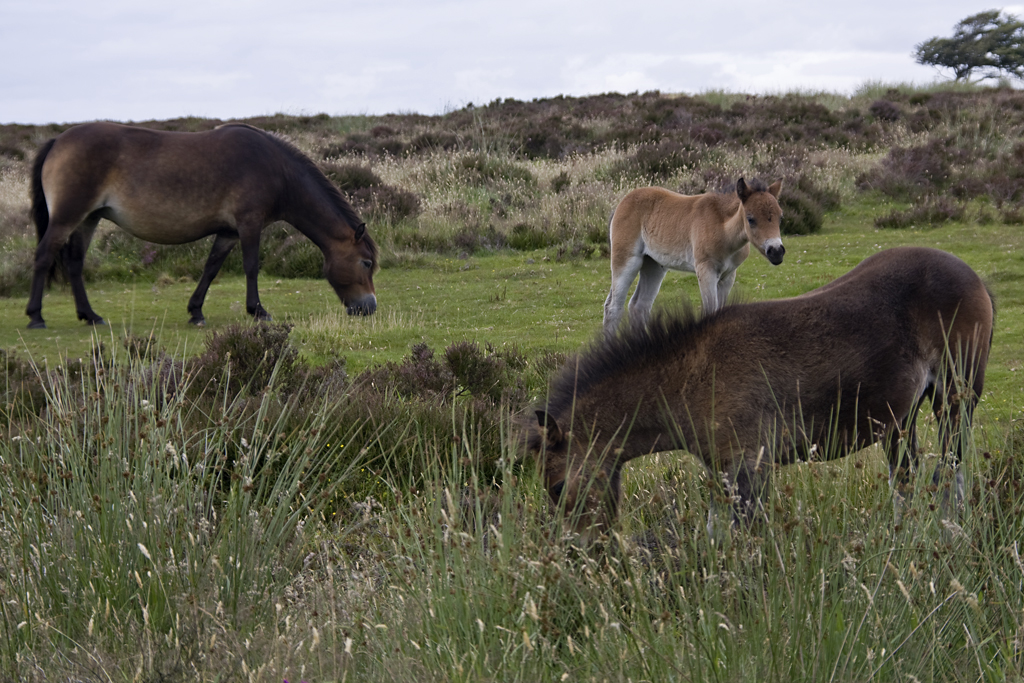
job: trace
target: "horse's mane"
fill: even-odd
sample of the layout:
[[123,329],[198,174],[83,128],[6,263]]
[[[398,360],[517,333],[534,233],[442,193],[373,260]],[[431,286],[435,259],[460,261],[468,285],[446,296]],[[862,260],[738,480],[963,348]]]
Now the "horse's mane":
[[[755,177],[748,181],[744,180],[751,192],[768,192],[768,186],[762,179]],[[722,186],[718,191],[717,189],[716,194],[731,195],[736,194],[736,182],[734,181]]]
[[659,362],[665,356],[679,353],[679,348],[692,344],[709,322],[721,315],[725,308],[706,316],[699,316],[691,306],[683,305],[677,310],[668,312],[660,311],[652,315],[646,326],[632,326],[614,336],[600,336],[580,355],[569,360],[550,385],[546,411],[556,417],[570,410],[576,396],[587,392],[590,388],[610,377],[637,365]]
[[[219,127],[242,127],[258,132],[300,166],[307,177],[313,181],[322,191],[353,230],[365,224],[337,186],[329,180],[315,163],[293,143],[274,133],[257,128],[248,124],[240,123],[230,123]],[[372,259],[376,264],[378,256],[378,247],[369,234],[364,232],[362,238],[372,252]]]

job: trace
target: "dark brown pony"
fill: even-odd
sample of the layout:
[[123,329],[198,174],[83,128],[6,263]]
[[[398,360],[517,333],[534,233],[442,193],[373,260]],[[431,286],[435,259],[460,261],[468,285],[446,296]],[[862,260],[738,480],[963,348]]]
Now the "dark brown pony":
[[537,411],[538,423],[528,438],[529,449],[540,458],[550,499],[565,506],[580,533],[607,530],[618,512],[621,467],[631,459],[654,452],[681,449],[696,455],[735,498],[735,518],[747,518],[757,509],[771,463],[787,464],[799,459],[832,459],[883,439],[893,477],[904,484],[916,462],[915,416],[927,396],[938,419],[943,460],[954,468],[959,464],[966,429],[982,391],[995,311],[987,287],[968,265],[950,254],[935,249],[906,247],[878,252],[832,283],[796,298],[730,306],[704,318],[659,316],[650,324],[604,340],[567,367],[553,385],[546,409]]
[[66,268],[79,319],[93,325],[105,322],[90,308],[82,275],[85,254],[100,218],[106,218],[140,239],[161,244],[185,244],[213,234],[215,238],[200,281],[188,304],[191,324],[204,325],[202,307],[208,288],[235,244],[240,241],[247,284],[246,303],[247,312],[259,320],[270,319],[258,296],[259,245],[262,229],[275,220],[287,221],[314,242],[324,255],[324,274],[351,314],[372,314],[377,306],[372,276],[376,268],[377,248],[359,217],[340,193],[307,156],[282,139],[247,125],[229,124],[201,133],[164,132],[104,122],[77,125],[44,144],[35,158],[32,176],[33,214],[39,238],[31,292],[26,312],[30,319],[29,328],[45,328],[41,312],[44,284],[58,261]]

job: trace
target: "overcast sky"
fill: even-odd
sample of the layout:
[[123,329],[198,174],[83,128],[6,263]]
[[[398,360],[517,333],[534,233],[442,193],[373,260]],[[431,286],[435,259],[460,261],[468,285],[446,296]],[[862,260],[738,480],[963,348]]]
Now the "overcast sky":
[[[257,0],[250,2],[179,0],[165,3],[134,0],[2,0],[0,7],[0,123],[73,122],[100,119],[127,121],[192,116],[227,118],[283,113],[376,114],[407,111],[434,114],[499,98],[533,99],[539,97],[653,90],[696,93],[711,89],[756,93],[804,90],[850,92],[866,81],[931,83],[941,74],[913,63],[913,45],[933,36],[951,36],[953,25],[965,16],[997,6],[978,0],[865,0],[837,3],[820,0],[719,1],[565,0],[464,1],[402,0]],[[1004,6],[1012,14],[1024,14],[1024,6]]]

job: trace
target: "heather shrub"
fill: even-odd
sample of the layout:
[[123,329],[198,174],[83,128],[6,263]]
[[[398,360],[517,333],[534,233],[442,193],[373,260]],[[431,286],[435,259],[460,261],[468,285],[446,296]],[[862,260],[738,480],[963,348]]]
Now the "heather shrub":
[[461,390],[479,398],[486,398],[495,403],[503,401],[513,404],[519,404],[525,399],[526,391],[520,375],[526,366],[526,360],[515,347],[498,351],[488,343],[485,353],[476,342],[465,341],[452,344],[445,351],[445,359]]
[[[120,281],[129,281],[137,277],[157,273],[166,274],[175,278],[185,277],[196,278],[201,272],[213,241],[213,237],[182,245],[161,245],[141,240],[120,229],[99,230],[86,255],[86,266],[84,276],[87,282],[94,279],[110,279]],[[242,273],[241,250],[236,247],[224,262],[221,272]]]
[[411,191],[385,184],[358,189],[350,195],[355,206],[361,213],[365,213],[371,220],[380,221],[395,222],[418,215],[422,208],[422,203],[419,197]]
[[468,181],[477,184],[486,184],[495,180],[520,181],[529,185],[533,185],[537,182],[530,170],[508,159],[495,155],[483,153],[474,153],[460,157],[458,161],[459,166],[465,173]]
[[813,198],[797,186],[785,188],[778,199],[784,215],[781,224],[781,233],[789,235],[804,235],[816,233],[821,230],[823,221],[823,211],[821,205]]
[[376,136],[371,133],[356,132],[348,134],[343,141],[326,146],[321,153],[323,159],[328,159],[349,156],[361,156],[370,157],[388,155],[398,157],[404,155],[408,149],[408,145],[397,138]]
[[144,336],[128,333],[122,340],[122,344],[126,351],[130,360],[137,362],[152,362],[161,360],[167,357],[166,353],[156,340],[156,336],[155,332],[151,332],[148,336]]
[[911,227],[937,226],[950,221],[963,221],[966,215],[966,209],[965,205],[945,196],[930,196],[906,210],[894,210],[887,214],[875,219],[875,225],[880,228],[899,229]]
[[875,168],[858,178],[857,183],[862,190],[876,190],[895,198],[913,199],[946,187],[950,180],[954,163],[961,161],[962,153],[951,140],[932,139],[927,144],[911,147],[894,147]]
[[479,251],[495,251],[506,247],[508,243],[506,235],[500,232],[491,224],[483,228],[473,229],[469,227],[461,228],[452,234],[448,249],[441,249],[441,251],[448,250],[453,250],[460,253],[464,252],[473,253]]
[[562,171],[550,181],[551,190],[556,194],[560,194],[564,190],[571,186],[571,178],[566,171]]
[[410,151],[418,153],[438,151],[451,151],[457,149],[459,145],[459,140],[458,136],[452,133],[441,131],[429,131],[420,134],[414,137],[409,144]]
[[323,277],[323,254],[312,241],[287,224],[279,222],[267,227],[264,231],[261,246],[261,269],[265,275],[286,278],[302,278],[315,279]]
[[[820,185],[814,182],[809,175],[801,175],[795,184],[795,188],[811,199],[819,205],[822,211],[828,212],[837,210],[841,207],[842,201],[842,196],[840,192]],[[783,195],[788,191],[793,188],[792,184],[791,186],[783,188]]]
[[[189,369],[193,377],[192,386],[197,395],[211,392],[215,395],[225,395],[230,398],[245,393],[258,395],[271,386],[271,379],[274,378],[274,387],[285,394],[293,393],[305,384],[309,376],[309,365],[298,356],[298,351],[288,340],[292,325],[276,323],[233,323],[221,331],[211,333],[205,340],[205,351],[190,362]],[[343,373],[343,369],[336,367],[334,371]]]
[[31,285],[35,258],[35,248],[29,243],[25,242],[18,244],[11,244],[4,249],[3,257],[0,261],[0,297],[27,296]]
[[321,169],[328,178],[344,192],[352,193],[358,190],[383,185],[383,180],[368,166],[357,164],[343,164],[327,163],[321,165]]
[[507,242],[508,246],[516,250],[527,251],[544,248],[552,246],[558,242],[558,238],[546,231],[527,223],[517,223],[512,229],[507,237]]
[[1017,205],[1004,205],[999,212],[1000,222],[1006,225],[1024,225],[1024,207]]
[[456,386],[456,379],[450,368],[435,359],[433,350],[425,343],[419,343],[413,346],[409,357],[401,362],[390,361],[370,369],[359,375],[355,381],[356,387],[361,389],[370,388],[381,394],[392,392],[406,398],[417,398],[433,402],[444,403],[448,402]]
[[421,209],[421,201],[414,193],[385,183],[370,167],[358,164],[337,164],[329,163],[322,166],[325,175],[345,193],[357,211],[368,216],[371,220],[394,222],[417,215]]
[[591,242],[573,238],[558,245],[555,260],[559,262],[577,262],[590,259],[595,253],[595,245]]
[[663,140],[656,144],[639,145],[631,156],[613,165],[609,170],[609,175],[614,178],[626,176],[631,177],[649,178],[658,181],[663,181],[679,171],[697,166],[704,156],[704,151],[693,145],[669,140]]
[[874,101],[869,107],[870,114],[875,118],[882,121],[895,121],[899,119],[901,115],[899,107],[894,103],[885,99],[880,99]]
[[31,415],[38,415],[46,403],[46,394],[43,377],[32,362],[24,359],[14,352],[0,349],[0,362],[3,368],[3,374],[0,378],[0,414],[7,419],[21,419]]
[[25,152],[20,148],[10,144],[0,143],[0,157],[16,161],[23,161],[27,158]]

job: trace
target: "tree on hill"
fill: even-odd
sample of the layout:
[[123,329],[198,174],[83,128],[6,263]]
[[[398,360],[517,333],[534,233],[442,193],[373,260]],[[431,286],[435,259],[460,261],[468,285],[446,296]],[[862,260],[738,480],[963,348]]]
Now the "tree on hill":
[[1002,74],[1024,79],[1024,24],[1016,16],[1005,14],[998,10],[989,10],[965,18],[954,26],[954,35],[950,38],[934,37],[917,45],[913,54],[917,63],[951,69],[955,76],[955,80],[969,82],[975,72],[981,74],[981,79],[996,78]]

